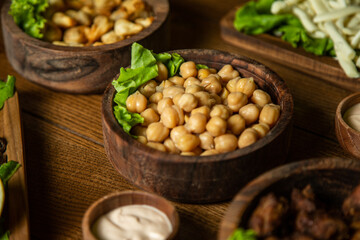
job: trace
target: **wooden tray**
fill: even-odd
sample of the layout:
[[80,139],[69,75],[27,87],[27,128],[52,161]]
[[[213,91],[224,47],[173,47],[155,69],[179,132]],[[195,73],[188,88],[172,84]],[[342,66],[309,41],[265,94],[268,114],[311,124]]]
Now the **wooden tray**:
[[26,240],[30,239],[29,226],[29,220],[28,205],[26,181],[26,172],[25,174],[26,167],[24,159],[22,137],[22,129],[20,117],[18,95],[16,91],[14,96],[6,101],[4,107],[0,112],[0,137],[6,138],[7,142],[7,149],[5,153],[9,160],[13,160],[18,162],[22,165],[11,179],[9,180],[8,185],[7,205],[9,213],[10,240]]
[[288,43],[281,40],[282,39],[268,34],[254,35],[247,35],[239,32],[233,27],[233,23],[236,11],[240,6],[230,11],[222,18],[220,23],[221,31],[221,36],[225,41],[238,47],[252,52],[281,64],[301,71],[331,83],[339,87],[352,91],[360,91],[360,78],[347,78],[337,61],[330,57],[320,56],[305,52],[302,48],[294,48]]

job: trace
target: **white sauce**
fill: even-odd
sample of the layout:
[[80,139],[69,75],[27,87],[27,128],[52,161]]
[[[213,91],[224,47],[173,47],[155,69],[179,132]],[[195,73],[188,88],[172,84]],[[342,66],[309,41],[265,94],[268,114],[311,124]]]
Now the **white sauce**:
[[354,105],[347,110],[346,111],[343,117],[344,121],[352,128],[358,131],[360,131],[360,103],[358,103]]
[[146,205],[126,205],[128,206],[119,207],[100,217],[96,220],[92,227],[92,231],[99,240],[164,240],[172,233],[172,226],[167,216],[159,210],[153,207]]

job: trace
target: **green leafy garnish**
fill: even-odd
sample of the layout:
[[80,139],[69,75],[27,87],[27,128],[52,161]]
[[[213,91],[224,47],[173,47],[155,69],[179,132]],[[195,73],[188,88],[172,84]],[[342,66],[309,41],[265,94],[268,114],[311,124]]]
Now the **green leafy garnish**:
[[10,161],[6,163],[5,163],[0,166],[0,177],[3,183],[6,184],[8,181],[15,173],[21,165],[18,162],[14,161]]
[[234,26],[238,31],[253,35],[265,33],[280,33],[283,40],[289,42],[294,47],[304,47],[305,51],[313,53],[317,55],[328,55],[335,56],[332,39],[326,38],[316,39],[309,36],[298,18],[291,14],[279,14],[273,15],[271,12],[271,5],[276,0],[259,0],[258,2],[250,1],[242,7],[237,10],[234,22]]
[[12,76],[8,75],[7,80],[8,81],[4,82],[0,80],[0,108],[1,110],[6,100],[14,95],[15,80],[16,80],[14,76]]
[[202,69],[209,69],[209,67],[205,65],[201,64],[196,64],[196,68],[197,70]]
[[48,0],[12,0],[9,13],[13,16],[15,22],[20,28],[24,30],[24,32],[33,37],[42,39],[43,35],[43,30],[45,26],[46,20],[42,15],[45,11],[48,6]]
[[256,234],[253,230],[249,229],[250,230],[245,230],[241,228],[238,228],[238,229],[234,231],[232,235],[227,239],[230,240],[256,240]]
[[167,68],[169,73],[169,77],[171,77],[177,74],[179,70],[180,66],[184,61],[184,60],[179,54],[175,53],[170,54],[168,53],[162,53],[158,54],[154,53],[153,54],[157,61],[162,62]]

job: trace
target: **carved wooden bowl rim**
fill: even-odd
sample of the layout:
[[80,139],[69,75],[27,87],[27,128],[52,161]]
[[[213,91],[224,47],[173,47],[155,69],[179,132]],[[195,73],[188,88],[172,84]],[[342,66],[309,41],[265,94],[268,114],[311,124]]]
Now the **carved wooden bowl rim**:
[[356,171],[360,172],[360,161],[353,159],[344,159],[336,157],[332,157],[328,158],[324,157],[322,158],[314,158],[286,164],[266,172],[254,179],[239,191],[232,200],[220,224],[218,235],[218,240],[226,240],[233,231],[238,228],[242,220],[243,215],[254,199],[261,194],[268,188],[280,180],[299,174],[304,174],[308,172],[320,170],[329,170],[342,169]]
[[[184,49],[180,50],[167,51],[171,53],[174,52],[181,54],[186,60],[191,60],[196,59],[196,63],[205,64],[209,64],[210,67],[212,62],[213,63],[219,64],[218,60],[216,61],[211,60],[212,55],[217,57],[226,59],[219,63],[221,64],[231,64],[234,68],[238,66],[234,64],[241,62],[246,63],[250,66],[248,71],[258,77],[263,79],[264,77],[273,81],[270,83],[264,80],[267,84],[276,88],[276,94],[281,92],[282,96],[281,102],[277,103],[281,106],[281,112],[280,117],[277,123],[270,131],[267,135],[250,146],[243,149],[238,149],[231,152],[219,154],[200,157],[198,156],[185,156],[177,154],[172,154],[153,149],[137,141],[123,131],[123,130],[116,120],[112,110],[113,108],[113,99],[115,94],[115,90],[112,84],[110,83],[104,92],[102,106],[102,114],[103,120],[109,127],[111,131],[111,134],[115,134],[124,141],[129,143],[129,147],[133,148],[148,155],[156,154],[156,157],[159,162],[174,162],[188,164],[192,164],[200,162],[216,162],[237,159],[250,153],[257,151],[273,141],[287,129],[291,125],[293,113],[293,99],[289,89],[281,78],[275,73],[267,67],[249,58],[239,55],[217,50],[203,49]],[[260,71],[261,76],[256,73]],[[200,57],[202,60],[198,61]],[[192,57],[187,57],[189,55]]]
[[85,53],[100,52],[118,49],[125,47],[129,47],[133,42],[137,42],[147,37],[160,28],[167,18],[169,14],[169,5],[168,0],[145,0],[151,7],[154,13],[155,17],[153,23],[147,28],[146,28],[139,33],[121,41],[111,44],[106,44],[98,46],[86,46],[82,47],[62,46],[56,45],[30,36],[20,29],[14,21],[12,16],[8,13],[10,8],[11,0],[6,0],[3,6],[1,11],[2,17],[2,24],[8,23],[10,25],[7,27],[9,31],[21,37],[23,42],[27,44],[36,46],[41,49],[47,50],[48,49],[61,52],[81,52]]
[[352,133],[352,135],[356,135],[360,137],[360,132],[354,129],[347,124],[343,118],[343,116],[346,110],[355,104],[357,103],[355,101],[354,104],[348,104],[350,103],[354,100],[357,100],[358,103],[360,103],[360,92],[356,92],[344,98],[338,105],[336,111],[336,119],[346,130],[347,131]]

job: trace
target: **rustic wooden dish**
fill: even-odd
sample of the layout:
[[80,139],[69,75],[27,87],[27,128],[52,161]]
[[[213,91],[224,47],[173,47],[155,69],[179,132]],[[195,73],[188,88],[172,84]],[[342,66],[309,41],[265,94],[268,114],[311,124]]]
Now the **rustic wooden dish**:
[[247,222],[251,214],[257,205],[261,197],[271,192],[278,196],[290,197],[292,188],[303,188],[310,183],[315,194],[319,199],[333,207],[339,209],[343,201],[360,182],[360,162],[355,160],[334,158],[321,158],[319,159],[311,159],[307,161],[303,161],[292,163],[279,167],[264,174],[256,178],[240,191],[235,197],[227,210],[221,223],[218,235],[218,240],[226,240],[232,234],[235,229],[239,227],[247,228]]
[[151,26],[145,29],[138,34],[117,43],[93,47],[75,47],[57,46],[47,42],[30,37],[19,28],[8,13],[11,1],[7,0],[4,4],[1,13],[2,28],[6,54],[9,61],[15,70],[28,80],[57,91],[72,93],[102,93],[113,76],[118,73],[121,66],[126,66],[130,64],[130,47],[133,42],[137,42],[148,48],[158,51],[162,51],[168,48],[169,41],[166,21],[169,13],[169,4],[167,0],[145,0],[153,9],[155,19]]
[[336,111],[335,120],[335,130],[337,138],[341,146],[347,151],[355,157],[360,158],[360,132],[352,128],[344,121],[343,116],[347,109],[356,104],[360,102],[360,92],[351,95],[343,99],[339,104]]
[[4,107],[0,111],[0,137],[5,138],[7,142],[7,148],[5,153],[8,160],[13,160],[18,162],[22,165],[8,183],[8,192],[6,196],[7,208],[5,212],[7,211],[9,217],[6,221],[9,227],[10,233],[10,240],[26,240],[30,239],[29,222],[28,200],[26,180],[26,167],[23,150],[22,129],[18,96],[18,92],[15,92],[14,96],[6,101]]
[[151,206],[156,208],[166,214],[170,221],[173,227],[173,231],[167,240],[173,239],[176,235],[179,228],[179,217],[177,212],[174,206],[169,202],[163,198],[156,195],[144,192],[138,191],[124,191],[111,194],[103,197],[92,204],[87,210],[84,216],[82,221],[82,225],[83,239],[88,240],[96,240],[95,236],[92,234],[91,227],[95,220],[102,215],[118,207],[135,204],[142,204]]
[[198,203],[222,201],[233,197],[240,187],[259,174],[285,162],[290,138],[293,109],[293,100],[289,90],[284,82],[273,72],[265,66],[247,58],[237,55],[214,50],[194,49],[175,51],[188,60],[218,69],[227,64],[231,64],[236,69],[245,77],[252,77],[259,87],[270,94],[273,101],[281,106],[281,115],[277,124],[266,136],[251,146],[227,153],[209,156],[184,156],[157,151],[138,142],[123,131],[113,114],[113,101],[115,90],[110,83],[104,94],[102,105],[102,119],[105,150],[109,159],[120,174],[134,184],[147,191],[153,192],[177,201]]
[[227,42],[240,48],[247,50],[281,64],[319,78],[325,81],[333,84],[339,87],[353,91],[360,91],[360,78],[349,78],[347,77],[337,61],[330,57],[326,56],[318,56],[307,52],[301,48],[294,48],[288,43],[279,38],[268,34],[254,35],[248,35],[238,32],[233,26],[236,10],[241,6],[232,8],[223,18],[220,23],[221,31],[221,37]]

